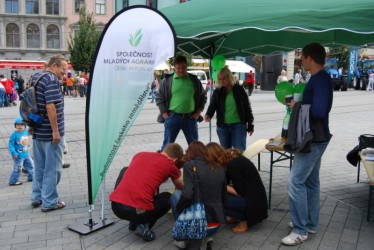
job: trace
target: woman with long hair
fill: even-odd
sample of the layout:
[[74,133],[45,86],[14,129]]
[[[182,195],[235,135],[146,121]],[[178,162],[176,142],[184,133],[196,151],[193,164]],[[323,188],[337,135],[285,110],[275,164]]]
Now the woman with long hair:
[[239,221],[238,225],[231,230],[236,233],[246,232],[250,226],[252,226],[267,218],[267,201],[266,192],[260,176],[257,170],[251,161],[242,155],[238,149],[231,149],[225,150],[218,144],[213,142],[206,145],[207,146],[208,157],[210,161],[217,162],[226,168],[227,190],[227,201],[224,206],[225,214],[228,218],[228,222]]
[[[211,161],[207,157],[207,150],[205,145],[199,141],[193,141],[189,146],[184,157],[185,163],[183,166],[183,176],[184,186],[182,191],[178,190],[175,191],[171,198],[171,204],[175,221],[181,212],[192,204],[194,200],[194,185],[193,168],[196,167],[196,172],[202,200],[205,207],[205,211],[208,224],[207,245],[207,249],[211,249],[212,245],[212,240],[210,237],[218,231],[220,225],[225,222],[225,218],[223,204],[226,199],[226,184],[225,171],[223,167]],[[189,241],[187,242],[175,242],[175,245],[180,248],[199,249],[203,241]]]

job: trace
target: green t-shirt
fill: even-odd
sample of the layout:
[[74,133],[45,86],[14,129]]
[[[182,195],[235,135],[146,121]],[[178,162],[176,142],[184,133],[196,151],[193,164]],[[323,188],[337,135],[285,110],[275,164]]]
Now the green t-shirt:
[[171,91],[171,98],[169,106],[169,110],[170,110],[176,113],[184,114],[191,113],[194,111],[195,107],[194,92],[194,88],[192,80],[189,78],[188,74],[184,77],[180,77],[175,74],[173,76]]
[[235,123],[240,122],[240,118],[238,113],[234,97],[233,95],[233,91],[231,91],[227,93],[225,104],[225,110],[224,119],[224,123]]

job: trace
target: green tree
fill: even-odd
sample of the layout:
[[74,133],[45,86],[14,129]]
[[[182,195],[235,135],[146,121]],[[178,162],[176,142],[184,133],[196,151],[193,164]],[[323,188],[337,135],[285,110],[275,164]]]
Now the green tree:
[[70,41],[68,41],[68,48],[70,52],[70,59],[72,66],[75,71],[79,71],[90,72],[92,64],[94,63],[94,57],[98,42],[100,38],[101,32],[97,30],[97,27],[94,19],[93,14],[88,12],[85,7],[81,7],[79,13],[79,17],[78,26],[79,30],[76,32],[74,38],[70,33]]

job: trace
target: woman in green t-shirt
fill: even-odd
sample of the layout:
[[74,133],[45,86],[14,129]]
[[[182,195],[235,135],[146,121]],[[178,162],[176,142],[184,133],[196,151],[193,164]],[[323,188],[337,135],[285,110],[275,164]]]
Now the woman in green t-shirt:
[[236,148],[243,152],[246,148],[246,134],[252,135],[254,129],[253,122],[254,120],[251,107],[248,96],[243,87],[238,84],[235,84],[234,78],[232,73],[226,65],[218,73],[218,86],[213,93],[212,98],[205,116],[205,121],[210,122],[216,111],[217,113],[217,134],[221,144],[225,149],[232,148]]

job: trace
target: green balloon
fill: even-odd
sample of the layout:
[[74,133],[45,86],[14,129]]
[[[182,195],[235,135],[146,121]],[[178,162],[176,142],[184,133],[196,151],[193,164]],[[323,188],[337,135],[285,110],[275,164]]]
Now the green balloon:
[[217,55],[212,58],[211,64],[214,69],[218,70],[224,67],[226,62],[226,60],[224,56],[222,55]]
[[212,74],[212,76],[213,80],[217,82],[218,80],[218,74],[219,70],[214,70]]
[[285,97],[288,95],[293,95],[294,93],[294,87],[290,82],[284,81],[286,82],[280,82],[280,83],[276,85],[275,91],[275,95],[277,99],[281,104],[285,104],[284,101]]
[[294,92],[296,93],[303,94],[304,90],[306,86],[306,83],[300,82],[300,83],[294,86]]

